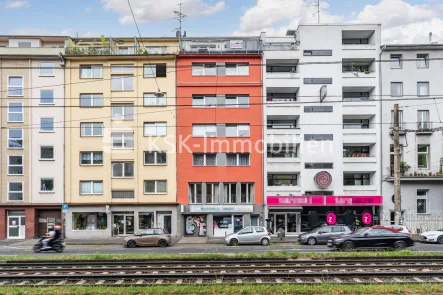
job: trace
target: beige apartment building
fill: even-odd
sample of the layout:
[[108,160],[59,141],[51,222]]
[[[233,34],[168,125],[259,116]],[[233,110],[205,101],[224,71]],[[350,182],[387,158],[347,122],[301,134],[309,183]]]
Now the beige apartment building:
[[66,99],[65,118],[66,123],[65,144],[65,201],[69,206],[66,216],[66,236],[70,238],[89,238],[128,235],[144,229],[157,227],[164,228],[176,236],[178,220],[176,192],[176,114],[175,110],[176,98],[176,78],[175,65],[179,47],[177,38],[83,38],[68,40],[66,49],[65,92]]

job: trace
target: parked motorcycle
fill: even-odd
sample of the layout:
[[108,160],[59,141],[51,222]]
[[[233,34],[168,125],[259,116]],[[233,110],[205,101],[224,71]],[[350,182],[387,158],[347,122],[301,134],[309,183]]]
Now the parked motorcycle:
[[42,242],[49,237],[44,236],[46,237],[41,237],[33,247],[34,252],[38,253],[44,251],[54,251],[60,253],[64,251],[65,245],[63,239],[58,239],[54,241],[53,240],[52,247],[48,245],[47,246],[43,245],[46,243]]

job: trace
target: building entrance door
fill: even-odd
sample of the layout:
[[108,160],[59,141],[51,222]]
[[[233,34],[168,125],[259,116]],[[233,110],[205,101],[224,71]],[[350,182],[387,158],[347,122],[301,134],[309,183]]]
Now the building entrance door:
[[121,235],[125,235],[134,234],[134,217],[133,213],[131,214],[114,214],[113,217],[113,234],[116,236]]
[[158,216],[158,227],[163,229],[167,231],[169,233],[171,233],[172,229],[172,216],[171,214],[167,214],[159,213]]
[[7,238],[10,239],[25,239],[25,216],[8,216],[8,231]]
[[272,223],[271,228],[274,232],[274,234],[278,234],[279,230],[283,229],[286,235],[296,234],[300,232],[301,230],[301,218],[300,213],[280,213],[278,214],[269,214]]

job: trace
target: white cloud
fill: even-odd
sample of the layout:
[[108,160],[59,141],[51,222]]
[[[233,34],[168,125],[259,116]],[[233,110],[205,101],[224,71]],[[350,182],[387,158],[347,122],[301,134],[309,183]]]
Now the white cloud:
[[[43,36],[71,36],[75,37],[77,36],[77,32],[73,28],[69,28],[59,31],[55,31],[42,28],[28,27],[24,27],[20,28],[14,29],[9,32],[9,34],[14,35],[20,35]],[[83,33],[79,32],[79,37],[99,37],[103,34],[101,34],[91,31],[90,31]]]
[[4,7],[7,8],[17,8],[17,9],[21,8],[28,7],[29,3],[28,4],[28,0],[7,0]]
[[[137,22],[161,21],[175,16],[173,11],[179,9],[178,4],[181,1],[168,0],[131,0],[130,2]],[[227,7],[225,1],[219,1],[213,5],[208,4],[201,0],[181,0],[183,4],[182,9],[182,13],[189,17],[196,16],[206,16],[215,14],[223,10]],[[126,0],[101,0],[104,10],[111,10],[117,12],[120,16],[119,21],[124,24],[129,23],[133,23],[133,18],[128,4]]]
[[84,14],[89,13],[93,11],[93,8],[90,6],[86,7],[82,12]]

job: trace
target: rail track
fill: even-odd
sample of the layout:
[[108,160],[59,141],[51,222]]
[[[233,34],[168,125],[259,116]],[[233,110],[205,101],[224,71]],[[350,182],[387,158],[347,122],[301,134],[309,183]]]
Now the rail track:
[[346,258],[342,259],[307,260],[259,260],[255,259],[247,260],[228,260],[214,261],[202,260],[198,261],[184,260],[165,261],[159,260],[92,261],[38,261],[18,262],[0,261],[0,286],[62,286],[72,285],[81,286],[104,285],[108,286],[161,285],[256,284],[317,284],[321,283],[344,284],[359,284],[408,283],[443,283],[443,256],[441,257],[407,257],[395,259],[382,257],[361,259]]

